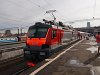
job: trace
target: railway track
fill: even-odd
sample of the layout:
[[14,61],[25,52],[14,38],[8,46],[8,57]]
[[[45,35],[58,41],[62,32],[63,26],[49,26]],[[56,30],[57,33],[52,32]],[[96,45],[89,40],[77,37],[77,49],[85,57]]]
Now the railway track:
[[22,46],[17,46],[19,47],[14,47],[10,48],[0,49],[2,52],[2,53],[7,52],[18,50],[22,49],[24,47]]
[[[16,67],[16,65],[19,66],[19,65],[23,65],[23,62],[25,66],[26,65],[23,54],[23,51],[24,42],[17,42],[15,43],[6,43],[0,44],[0,49],[1,47],[0,52],[0,56],[1,54],[0,59],[0,74],[3,75],[8,75],[8,74],[11,75],[13,72],[12,72],[11,68],[13,68],[13,67],[19,70],[23,68],[19,67],[21,68]],[[12,56],[12,53],[16,55],[14,56]],[[20,54],[19,52],[21,51],[22,53]],[[18,55],[15,54],[19,53]],[[15,72],[17,71],[16,69]],[[8,73],[10,73],[12,73],[10,74]],[[9,57],[10,56],[12,57]],[[5,73],[6,73],[6,74],[5,74]]]
[[[61,52],[64,51],[64,49],[70,47],[74,43],[77,42],[78,40],[77,41],[72,41],[62,47],[62,48],[61,47],[59,51],[53,54],[52,56],[49,57],[49,58],[40,62],[40,61],[36,61],[34,62],[36,65],[35,67],[29,67],[27,66],[27,61],[26,60],[24,60],[23,54],[21,56],[17,56],[16,58],[15,57],[8,60],[8,61],[6,60],[1,63],[0,63],[0,65],[3,65],[0,67],[0,73],[1,75],[25,75],[23,74],[25,71],[29,71],[27,72],[28,74],[29,72],[31,73],[32,71],[34,71],[41,66],[46,63],[53,59],[53,58],[56,57],[58,54],[60,54]],[[63,49],[62,51],[61,49]],[[32,70],[30,70],[31,68]],[[29,70],[30,70],[30,71]]]
[[[23,69],[21,68],[26,68],[27,66],[25,61],[24,58],[18,58],[18,59],[8,62],[4,64],[1,64],[4,66],[0,67],[0,74],[3,75],[12,75],[13,74],[17,71],[19,71]],[[16,73],[16,74],[17,74],[18,73]]]
[[[34,67],[26,67],[18,71],[11,75],[24,75],[24,71],[25,73],[26,75],[29,75],[27,74],[26,73],[31,73],[31,72],[36,70],[37,69],[41,66],[47,63],[57,56],[58,55],[63,51],[66,49],[64,48],[69,48],[72,44],[77,42],[78,41],[80,41],[78,40],[76,41],[73,41],[71,42],[65,46],[64,46],[60,49],[64,49],[62,50],[61,50],[51,56],[47,59],[44,60],[40,62],[40,61],[36,63],[35,62],[36,66]],[[26,71],[28,72],[25,72]]]
[[2,65],[2,64],[9,63],[7,62],[12,62],[13,60],[17,60],[24,57],[22,53],[21,55],[19,55],[15,57],[10,58],[3,60],[0,61],[0,66],[1,64],[0,68]]
[[17,75],[26,70],[30,68],[29,67],[25,67],[25,68],[20,70],[17,72],[16,72],[13,74],[11,75]]
[[15,43],[10,43],[4,44],[3,42],[2,46],[0,43],[0,62],[4,61],[8,61],[12,59],[23,55],[23,50],[22,50],[25,45],[25,43],[23,42],[13,42]]
[[16,47],[25,46],[25,43],[10,43],[8,44],[4,44],[0,45],[0,50],[3,49],[13,48]]
[[4,49],[1,49],[0,56],[1,54],[0,58],[0,62],[7,60],[9,61],[10,59],[15,58],[19,56],[22,56],[23,54],[23,47],[21,45],[20,47],[16,47]]
[[0,46],[10,45],[14,44],[18,44],[25,43],[25,41],[21,41],[23,42],[18,42],[6,43],[0,43]]

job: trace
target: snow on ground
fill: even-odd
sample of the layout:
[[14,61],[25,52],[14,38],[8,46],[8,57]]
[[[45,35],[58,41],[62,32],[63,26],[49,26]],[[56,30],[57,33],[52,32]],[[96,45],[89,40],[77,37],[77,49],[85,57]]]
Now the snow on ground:
[[98,49],[98,48],[94,46],[90,46],[92,47],[85,49],[91,51],[91,53],[95,53]]

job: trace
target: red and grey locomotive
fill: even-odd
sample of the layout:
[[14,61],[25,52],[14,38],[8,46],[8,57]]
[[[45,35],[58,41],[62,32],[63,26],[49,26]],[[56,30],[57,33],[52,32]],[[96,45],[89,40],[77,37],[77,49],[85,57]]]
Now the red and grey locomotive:
[[64,26],[62,26],[62,23],[59,23],[58,25],[53,22],[49,21],[51,22],[45,23],[47,22],[43,23],[39,22],[35,23],[35,25],[29,27],[28,32],[28,33],[26,41],[26,47],[24,49],[24,54],[25,58],[32,59],[35,57],[35,58],[39,57],[37,58],[47,57],[56,50],[64,44],[65,44],[70,40],[72,40],[73,36],[73,31],[70,29],[64,29]]

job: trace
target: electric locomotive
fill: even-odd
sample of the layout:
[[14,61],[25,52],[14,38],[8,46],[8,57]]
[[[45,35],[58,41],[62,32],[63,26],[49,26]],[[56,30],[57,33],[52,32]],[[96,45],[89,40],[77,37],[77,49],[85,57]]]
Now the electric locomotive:
[[58,24],[51,21],[45,21],[45,23],[38,22],[34,24],[36,25],[34,25],[29,27],[28,32],[27,38],[26,41],[26,47],[24,49],[24,57],[27,59],[32,59],[30,60],[37,58],[39,59],[48,57],[51,54],[60,47],[64,44],[65,44],[70,40],[72,40],[73,34],[72,35],[72,30],[67,28],[64,28],[64,27],[61,22],[57,25]]

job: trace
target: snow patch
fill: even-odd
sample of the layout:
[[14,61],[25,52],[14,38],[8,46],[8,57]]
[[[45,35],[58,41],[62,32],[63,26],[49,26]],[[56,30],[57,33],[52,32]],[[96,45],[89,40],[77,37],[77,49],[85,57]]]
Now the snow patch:
[[92,46],[92,47],[85,49],[91,51],[91,53],[95,53],[98,49],[97,47]]

